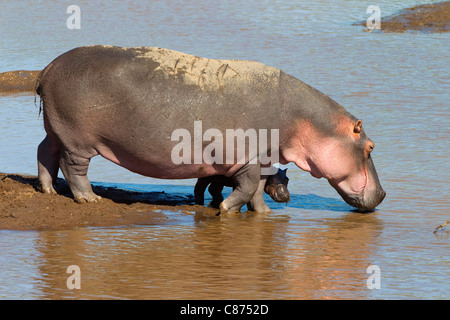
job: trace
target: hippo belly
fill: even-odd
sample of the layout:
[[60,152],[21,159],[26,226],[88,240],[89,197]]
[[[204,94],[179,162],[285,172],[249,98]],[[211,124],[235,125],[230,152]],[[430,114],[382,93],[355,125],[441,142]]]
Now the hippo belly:
[[98,144],[95,148],[101,156],[131,171],[145,176],[163,179],[187,179],[226,173],[230,166],[213,167],[215,166],[204,164],[186,164],[174,165],[171,161],[167,161],[171,156],[165,156],[161,153],[157,152],[149,154],[145,153],[140,154],[133,150],[133,152],[129,152],[125,149],[121,148],[117,148],[113,151],[109,146],[102,144]]

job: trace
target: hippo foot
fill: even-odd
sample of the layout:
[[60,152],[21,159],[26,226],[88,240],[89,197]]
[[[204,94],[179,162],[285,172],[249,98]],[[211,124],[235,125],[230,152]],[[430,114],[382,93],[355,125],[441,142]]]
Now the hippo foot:
[[102,199],[101,196],[96,195],[96,194],[93,193],[89,195],[77,196],[74,197],[74,201],[79,204],[88,203],[96,203],[100,201]]
[[240,208],[235,206],[236,207],[228,208],[224,200],[219,206],[220,211],[219,214],[240,213]]
[[211,201],[209,204],[209,207],[216,208],[216,209],[220,208],[221,201],[213,201],[215,200]]
[[264,203],[248,203],[247,206],[249,211],[252,211],[262,213],[270,213],[271,211],[270,207],[266,204]]
[[38,189],[43,193],[46,194],[56,195],[57,193],[53,187],[54,186],[46,187],[45,187],[41,185]]

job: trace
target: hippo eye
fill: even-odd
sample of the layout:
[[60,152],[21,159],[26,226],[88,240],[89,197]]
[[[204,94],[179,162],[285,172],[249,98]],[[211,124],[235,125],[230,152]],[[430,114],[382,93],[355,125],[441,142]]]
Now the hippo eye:
[[374,146],[373,142],[370,141],[369,143],[368,141],[365,147],[365,151],[364,152],[367,158],[369,159],[372,151],[373,151],[374,147]]
[[369,154],[373,151],[374,147],[374,143],[370,141],[368,142],[366,147]]

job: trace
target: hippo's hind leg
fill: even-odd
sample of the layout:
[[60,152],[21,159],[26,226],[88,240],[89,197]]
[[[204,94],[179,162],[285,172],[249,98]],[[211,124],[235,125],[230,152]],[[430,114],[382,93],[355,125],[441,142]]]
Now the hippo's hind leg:
[[41,192],[48,194],[57,194],[53,186],[56,180],[59,168],[60,148],[59,142],[54,136],[47,134],[43,141],[39,145],[37,154],[38,166],[38,173],[39,187]]
[[248,163],[237,171],[237,172],[233,177],[234,186],[235,186],[233,191],[219,206],[221,214],[226,213],[239,212],[241,207],[246,204],[251,200],[257,189],[259,184],[261,172],[259,163],[257,164],[248,164]]
[[102,198],[93,192],[92,187],[87,177],[87,173],[90,159],[93,155],[81,155],[79,151],[75,153],[65,149],[61,150],[60,166],[63,173],[73,195],[74,199],[77,203],[96,202]]

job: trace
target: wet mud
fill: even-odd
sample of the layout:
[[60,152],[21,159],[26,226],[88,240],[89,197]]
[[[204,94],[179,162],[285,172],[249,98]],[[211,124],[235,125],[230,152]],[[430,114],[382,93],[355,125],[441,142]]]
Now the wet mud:
[[[404,9],[399,12],[398,13],[381,19],[381,31],[388,32],[395,32],[400,33],[409,31],[430,32],[435,32],[439,33],[444,32],[450,32],[450,1],[425,4]],[[366,26],[367,21],[366,20],[355,23],[355,25],[361,25]]]
[[40,72],[41,71],[33,71],[20,70],[16,71],[9,71],[0,73],[0,93],[28,92],[34,92],[37,78]]
[[50,195],[41,193],[38,189],[38,182],[37,177],[14,174],[8,174],[0,173],[0,230],[61,230],[76,229],[82,227],[94,227],[132,225],[144,225],[163,224],[171,222],[171,217],[163,211],[178,211],[183,214],[199,213],[203,215],[214,217],[217,213],[217,209],[192,204],[195,202],[193,196],[185,196],[169,194],[162,192],[136,192],[110,187],[93,186],[94,192],[103,197],[99,203],[76,204],[64,179],[57,179],[55,188],[59,195]]

